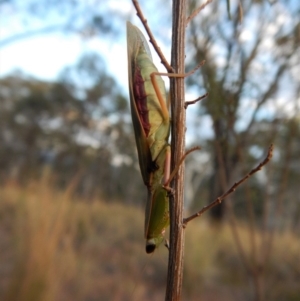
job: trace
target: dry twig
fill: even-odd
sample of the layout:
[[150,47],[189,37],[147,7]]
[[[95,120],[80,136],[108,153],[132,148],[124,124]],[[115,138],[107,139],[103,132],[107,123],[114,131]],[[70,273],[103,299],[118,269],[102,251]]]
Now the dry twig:
[[233,184],[229,190],[225,192],[222,196],[220,196],[211,203],[208,205],[204,207],[199,211],[187,218],[183,219],[183,224],[186,226],[188,222],[189,222],[197,217],[201,216],[203,213],[210,209],[219,204],[230,194],[235,191],[237,187],[258,171],[265,165],[269,162],[272,157],[273,153],[273,143],[269,148],[268,153],[266,157],[257,167],[253,169],[245,176],[239,181]]
[[208,95],[208,93],[205,93],[205,94],[199,97],[194,100],[190,101],[186,101],[184,107],[186,110],[188,106],[194,104],[199,101],[207,97]]
[[137,15],[140,19],[143,24],[146,31],[149,37],[149,40],[150,42],[153,46],[156,52],[160,58],[161,60],[161,62],[165,67],[169,73],[174,73],[174,70],[170,65],[163,54],[154,37],[151,31],[149,25],[148,27],[147,19],[145,19],[140,6],[137,0],[132,0],[132,1],[137,13]]
[[186,23],[186,27],[190,21],[202,10],[210,3],[213,1],[211,0],[207,0],[206,2],[192,12],[190,16],[187,18]]

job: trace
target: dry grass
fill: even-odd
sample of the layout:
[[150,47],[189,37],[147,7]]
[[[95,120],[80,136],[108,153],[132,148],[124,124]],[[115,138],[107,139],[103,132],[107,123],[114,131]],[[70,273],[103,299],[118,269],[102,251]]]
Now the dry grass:
[[[89,202],[72,197],[72,182],[68,191],[60,192],[53,189],[48,175],[24,189],[10,182],[0,189],[0,300],[9,301],[106,300],[163,300],[167,265],[167,251],[163,246],[152,256],[146,255],[144,251],[143,226],[143,212],[133,207],[126,207],[116,203],[110,204],[96,200]],[[239,257],[228,226],[215,226],[202,219],[194,222],[188,226],[185,257],[184,300],[251,300],[251,285]],[[277,234],[275,246],[266,275],[266,285],[269,289],[270,300],[300,300],[300,262],[299,258],[300,242],[292,233]],[[247,228],[240,226],[244,246],[248,244]]]

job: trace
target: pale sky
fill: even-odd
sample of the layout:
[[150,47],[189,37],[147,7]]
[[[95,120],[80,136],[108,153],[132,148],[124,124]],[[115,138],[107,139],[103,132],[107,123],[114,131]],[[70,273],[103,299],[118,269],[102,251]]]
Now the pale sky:
[[[107,70],[117,81],[124,95],[128,94],[127,85],[127,71],[126,26],[124,23],[124,27],[120,28],[119,40],[113,41],[99,37],[91,39],[83,39],[79,36],[74,34],[63,34],[59,32],[54,32],[50,34],[45,34],[20,40],[0,48],[0,78],[15,70],[21,70],[26,74],[32,75],[40,79],[49,80],[55,80],[59,73],[65,67],[69,65],[74,65],[82,54],[89,51],[93,51],[100,54],[105,60]],[[124,0],[120,8],[120,1],[109,1],[112,8],[117,3],[115,9],[122,9],[139,28],[144,32],[143,27],[139,19],[134,14],[134,10],[129,0]],[[4,21],[0,19],[0,39],[13,33],[22,31],[22,27],[16,18],[12,23],[8,18]],[[166,40],[158,42],[168,60],[169,58],[170,50],[168,46],[168,37],[169,33],[165,33]],[[207,128],[204,132],[210,136],[211,123],[203,117],[203,128]],[[154,62],[160,71],[165,71],[156,55],[153,56]],[[188,111],[192,118],[197,118],[196,114],[191,107]],[[187,94],[187,99],[193,99],[199,95]],[[164,79],[167,85],[169,80]],[[153,55],[155,53],[150,46]]]
[[[107,70],[117,81],[125,97],[128,93],[127,60],[126,29],[125,23],[123,28],[121,28],[120,40],[116,41],[106,40],[99,37],[90,39],[82,39],[79,35],[64,34],[57,32],[29,37],[23,40],[19,40],[4,47],[0,47],[0,78],[15,70],[20,70],[39,79],[46,80],[55,80],[64,67],[70,65],[74,65],[82,54],[88,51],[92,51],[100,54],[105,60]],[[201,122],[204,136],[212,135],[210,119],[204,117]],[[165,72],[164,68],[150,46],[154,62],[157,67],[161,72]],[[167,59],[169,59],[170,50],[163,41],[157,40]],[[195,109],[190,107],[188,111],[190,121],[198,117]],[[141,24],[138,18],[134,17],[132,21],[145,33]],[[188,100],[194,99],[198,96],[190,93],[186,95]],[[169,82],[164,78],[167,87]],[[189,142],[189,135],[187,135],[187,142]],[[5,29],[5,35],[9,34]]]

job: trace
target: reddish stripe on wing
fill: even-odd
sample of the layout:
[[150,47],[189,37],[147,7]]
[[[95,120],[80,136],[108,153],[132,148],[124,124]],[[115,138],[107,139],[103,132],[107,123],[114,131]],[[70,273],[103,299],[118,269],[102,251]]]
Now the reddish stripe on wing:
[[136,105],[142,125],[143,128],[147,137],[150,131],[150,127],[148,110],[147,105],[147,95],[145,90],[144,81],[144,80],[141,74],[140,68],[136,68],[134,75],[133,82],[133,89],[134,97]]

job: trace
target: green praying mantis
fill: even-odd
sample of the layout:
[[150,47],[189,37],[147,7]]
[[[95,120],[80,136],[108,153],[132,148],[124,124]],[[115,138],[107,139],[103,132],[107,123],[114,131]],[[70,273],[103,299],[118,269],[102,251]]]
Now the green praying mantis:
[[169,200],[168,193],[164,185],[168,181],[170,174],[170,163],[171,149],[168,141],[170,130],[170,119],[166,97],[166,92],[164,83],[153,63],[151,53],[147,42],[141,31],[135,26],[127,21],[127,35],[128,69],[129,85],[131,112],[138,154],[140,168],[143,180],[148,190],[148,194],[145,215],[145,227],[146,249],[146,253],[152,253],[159,245],[163,241],[165,229],[169,224]]
[[[185,74],[163,73],[159,73],[157,69],[153,63],[151,53],[147,42],[141,31],[129,22],[127,22],[127,37],[128,71],[129,85],[131,112],[140,167],[143,180],[147,188],[148,194],[145,215],[145,227],[146,249],[146,253],[152,253],[159,245],[163,241],[165,230],[169,224],[169,193],[170,189],[168,185],[187,155],[194,150],[199,149],[199,147],[195,147],[188,151],[181,159],[170,175],[171,148],[168,142],[170,131],[170,119],[166,95],[165,85],[160,75],[183,78],[192,74],[206,62],[203,61],[191,71]],[[188,104],[192,104],[206,97],[207,93],[193,101],[186,102],[185,109]]]

